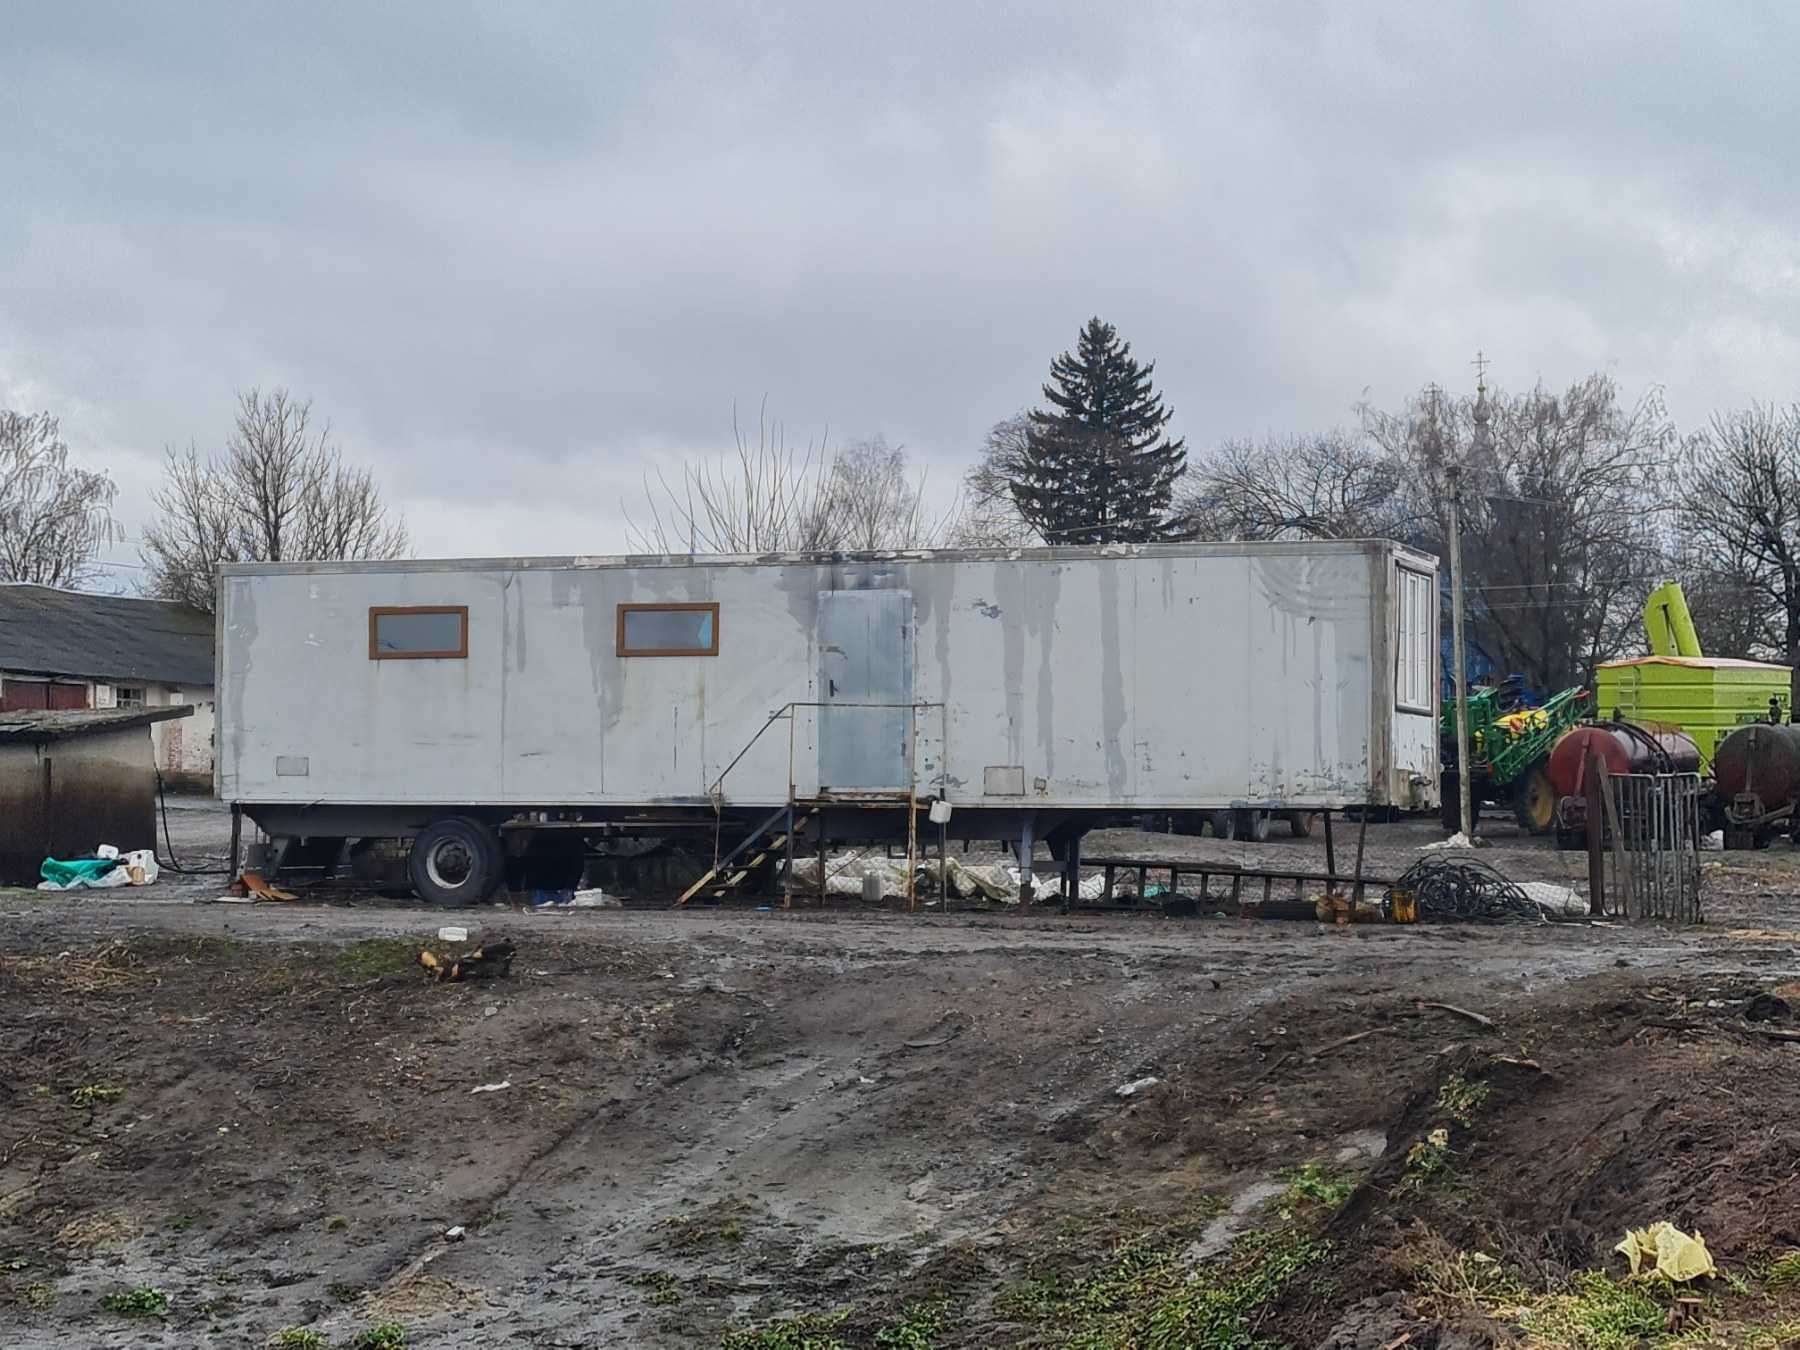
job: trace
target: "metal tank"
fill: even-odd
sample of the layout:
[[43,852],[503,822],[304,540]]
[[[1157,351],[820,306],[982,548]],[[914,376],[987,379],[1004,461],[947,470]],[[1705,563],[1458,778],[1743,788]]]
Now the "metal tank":
[[1800,790],[1800,726],[1759,723],[1741,727],[1721,741],[1714,757],[1715,791],[1725,817],[1726,848],[1762,847],[1776,830],[1790,828]]
[[1551,749],[1546,770],[1557,799],[1557,840],[1560,848],[1580,847],[1585,838],[1585,767],[1590,753],[1603,763],[1609,775],[1687,773],[1699,773],[1701,755],[1694,739],[1679,727],[1664,723],[1613,721],[1584,723],[1567,731]]

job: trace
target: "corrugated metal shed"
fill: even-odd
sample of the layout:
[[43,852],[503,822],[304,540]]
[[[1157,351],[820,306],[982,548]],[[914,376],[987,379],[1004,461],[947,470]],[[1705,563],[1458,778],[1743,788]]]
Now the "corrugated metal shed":
[[0,742],[10,741],[40,743],[99,732],[116,730],[186,717],[195,711],[190,704],[161,708],[115,710],[11,711],[0,714]]
[[36,585],[0,583],[0,670],[46,675],[65,675],[126,681],[135,680],[201,687],[214,684],[213,616],[165,601],[89,594]]

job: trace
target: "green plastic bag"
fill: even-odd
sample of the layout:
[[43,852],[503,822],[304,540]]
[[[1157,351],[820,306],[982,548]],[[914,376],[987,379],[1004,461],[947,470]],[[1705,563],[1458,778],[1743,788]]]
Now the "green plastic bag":
[[75,884],[91,884],[120,866],[117,858],[105,859],[99,858],[64,861],[46,858],[40,868],[41,878],[63,889]]

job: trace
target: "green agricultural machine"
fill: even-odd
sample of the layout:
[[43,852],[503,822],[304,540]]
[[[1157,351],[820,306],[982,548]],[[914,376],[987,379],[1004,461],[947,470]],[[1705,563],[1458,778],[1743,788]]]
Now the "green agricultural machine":
[[[1522,830],[1543,835],[1554,829],[1557,798],[1546,771],[1549,753],[1556,740],[1581,719],[1587,710],[1588,692],[1580,687],[1563,690],[1536,707],[1528,704],[1520,681],[1516,679],[1470,691],[1467,697],[1469,742],[1471,763],[1470,792],[1472,815],[1478,817],[1483,806],[1509,807]],[[1441,807],[1444,829],[1453,832],[1461,828],[1458,777],[1455,701],[1448,701],[1441,718]]]

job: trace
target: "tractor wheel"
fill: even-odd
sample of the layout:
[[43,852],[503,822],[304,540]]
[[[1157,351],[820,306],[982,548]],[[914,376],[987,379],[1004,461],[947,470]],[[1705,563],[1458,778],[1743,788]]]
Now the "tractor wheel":
[[1291,811],[1286,816],[1292,835],[1297,838],[1306,838],[1312,836],[1319,813],[1310,811]]
[[1534,765],[1523,774],[1513,787],[1512,796],[1513,813],[1521,831],[1533,835],[1542,835],[1554,829],[1556,815],[1556,793],[1548,777],[1545,766],[1541,763]]
[[1210,813],[1208,822],[1211,826],[1213,835],[1220,840],[1235,840],[1238,833],[1238,817],[1236,812],[1229,810],[1219,810]]

